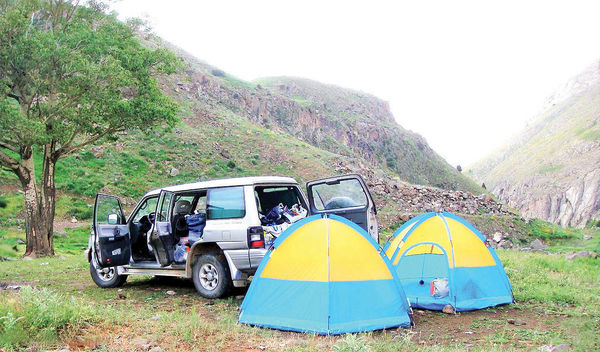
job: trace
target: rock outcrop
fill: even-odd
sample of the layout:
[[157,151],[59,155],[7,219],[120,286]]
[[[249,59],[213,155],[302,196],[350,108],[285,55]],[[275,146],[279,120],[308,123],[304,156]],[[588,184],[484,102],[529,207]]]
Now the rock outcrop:
[[505,147],[475,165],[466,174],[479,182],[484,182],[487,186],[498,198],[519,211],[527,218],[541,218],[565,226],[584,227],[591,220],[600,220],[600,61],[580,75],[574,78],[549,99],[544,112],[524,131]]

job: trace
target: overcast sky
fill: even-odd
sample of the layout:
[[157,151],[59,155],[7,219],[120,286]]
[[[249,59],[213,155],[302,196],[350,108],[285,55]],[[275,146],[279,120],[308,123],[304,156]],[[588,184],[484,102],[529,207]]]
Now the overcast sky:
[[299,76],[364,91],[388,101],[399,124],[424,136],[432,147],[452,164],[469,165],[494,150],[523,128],[526,122],[538,113],[547,97],[559,86],[600,58],[600,1],[391,1],[271,1],[123,0],[112,5],[122,16],[147,18],[155,33],[205,61],[247,81],[266,76]]

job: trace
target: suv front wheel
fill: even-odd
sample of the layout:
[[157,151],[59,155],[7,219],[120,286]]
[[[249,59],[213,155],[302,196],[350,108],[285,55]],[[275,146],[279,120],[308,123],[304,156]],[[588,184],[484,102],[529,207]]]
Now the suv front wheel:
[[123,285],[127,279],[127,275],[118,275],[116,267],[102,268],[96,268],[92,262],[90,262],[90,273],[93,280],[99,287],[106,288],[110,288],[119,287]]
[[197,258],[193,266],[193,281],[196,289],[203,297],[212,299],[222,297],[228,293],[232,285],[229,269],[225,258],[223,254],[211,253],[205,253]]

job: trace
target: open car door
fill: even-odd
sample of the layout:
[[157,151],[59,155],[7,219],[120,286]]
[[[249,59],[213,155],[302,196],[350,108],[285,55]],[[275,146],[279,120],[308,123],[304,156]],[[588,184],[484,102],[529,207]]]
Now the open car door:
[[174,195],[173,192],[170,192],[162,190],[160,193],[155,214],[155,221],[153,230],[149,239],[149,243],[153,250],[157,259],[161,266],[168,266],[173,262],[174,240],[172,233],[171,216],[172,203]]
[[94,211],[94,221],[93,225],[94,237],[94,252],[97,265],[104,268],[130,264],[131,251],[129,229],[119,199],[113,196],[98,193],[96,197]]
[[379,238],[376,217],[376,208],[371,195],[366,184],[361,176],[357,174],[349,174],[340,176],[316,180],[307,182],[306,186],[308,195],[310,212],[312,214],[335,214],[343,217],[355,223],[364,229],[378,242]]

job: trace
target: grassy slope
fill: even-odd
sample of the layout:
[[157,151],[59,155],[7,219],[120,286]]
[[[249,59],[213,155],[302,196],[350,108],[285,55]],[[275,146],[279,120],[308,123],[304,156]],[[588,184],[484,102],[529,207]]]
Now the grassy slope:
[[[578,239],[579,234],[565,233],[562,239],[548,240],[553,255],[498,251],[513,286],[517,304],[474,312],[467,312],[452,316],[439,313],[419,311],[415,312],[416,328],[333,337],[323,337],[247,327],[236,323],[240,300],[234,297],[210,302],[198,296],[189,281],[173,279],[150,279],[146,277],[131,277],[121,293],[127,297],[119,300],[116,289],[101,289],[95,286],[89,277],[87,263],[81,254],[74,254],[87,238],[88,228],[67,231],[69,235],[57,238],[58,258],[0,262],[0,281],[28,286],[21,291],[0,291],[0,348],[19,349],[28,347],[46,349],[68,346],[73,350],[86,348],[103,351],[131,350],[142,348],[134,339],[142,338],[151,346],[160,346],[165,350],[261,350],[318,351],[322,350],[361,351],[366,350],[381,351],[447,349],[456,350],[476,350],[537,349],[540,345],[567,343],[575,350],[597,350],[600,346],[600,269],[600,260],[586,259],[567,261],[562,254],[567,247],[600,249],[600,232],[590,232],[595,238],[584,242]],[[167,294],[168,289],[177,292],[173,297]],[[519,325],[508,324],[509,319],[516,320]]]
[[488,157],[472,166],[467,172],[468,175],[492,188],[500,182],[505,181],[516,183],[534,179],[531,191],[543,193],[560,186],[595,169],[600,161],[600,150],[597,146],[600,141],[600,82],[553,106],[532,123],[529,127],[505,147],[493,153]]

